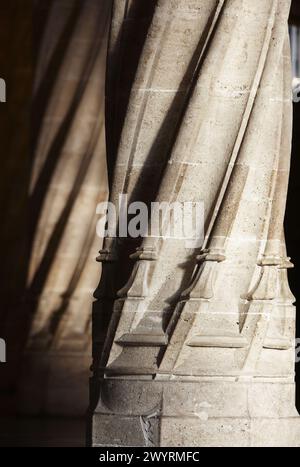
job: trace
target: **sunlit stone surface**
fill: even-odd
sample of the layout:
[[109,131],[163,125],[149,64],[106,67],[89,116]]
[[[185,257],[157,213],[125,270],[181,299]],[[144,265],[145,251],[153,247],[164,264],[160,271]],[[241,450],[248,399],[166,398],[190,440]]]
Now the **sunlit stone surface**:
[[[148,238],[141,241],[106,239],[99,258],[103,265],[103,273],[96,295],[94,310],[94,373],[91,395],[93,414],[91,443],[95,446],[300,446],[300,421],[295,407],[294,370],[294,341],[295,319],[294,299],[287,283],[287,271],[292,265],[286,253],[283,225],[290,164],[292,118],[290,55],[287,22],[291,2],[284,0],[227,0],[161,0],[148,2],[144,11],[139,1],[115,0],[114,5],[108,63],[107,102],[107,144],[111,202],[117,203],[119,193],[128,194],[130,201],[205,202],[205,239],[201,248],[187,248],[183,239]],[[135,49],[129,47],[135,29]],[[136,73],[126,75],[123,70],[131,67]]]

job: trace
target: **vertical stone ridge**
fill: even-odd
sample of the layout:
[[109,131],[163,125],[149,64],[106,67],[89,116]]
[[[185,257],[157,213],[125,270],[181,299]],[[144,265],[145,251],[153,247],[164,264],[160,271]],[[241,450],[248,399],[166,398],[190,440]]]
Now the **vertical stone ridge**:
[[[209,11],[204,13],[208,19],[199,18],[202,30],[194,33],[195,37],[194,43],[192,48],[189,52],[190,55],[187,63],[194,64],[189,71],[183,70],[186,75],[181,81],[179,88],[178,95],[182,93],[181,102],[181,113],[184,112],[185,103],[188,99],[190,89],[193,85],[193,81],[195,81],[200,62],[217,21],[221,13],[224,2],[209,2],[206,3],[209,5]],[[136,157],[136,150],[130,146],[130,158],[125,163],[127,171],[122,163],[119,169],[124,174],[122,183],[116,187],[115,193],[130,193],[130,188],[128,185],[133,167],[132,165],[130,171],[127,164],[133,164],[133,157]],[[155,73],[157,66],[151,66],[148,81],[143,93],[142,102],[139,108],[143,115],[145,114],[145,107],[148,101],[151,97],[151,92],[148,92],[148,87],[150,90],[153,78],[152,74]],[[170,29],[172,23],[177,17],[170,15],[166,15],[166,18],[170,17],[160,32],[162,36],[166,37],[167,32],[172,33]],[[141,269],[139,264],[135,264],[128,283],[131,284],[133,279],[140,280],[140,273]],[[161,40],[156,44],[156,52],[153,56],[154,61],[161,60],[162,49],[161,45],[165,42]],[[137,132],[133,139],[135,142],[139,134],[144,117],[136,118],[136,127]],[[159,5],[164,13],[170,10],[170,5],[166,2],[159,2]],[[155,250],[156,246],[151,244],[151,240],[146,242],[145,247],[147,249],[151,248]],[[137,86],[134,83],[131,99],[134,101]],[[143,270],[149,274],[149,268],[145,267],[145,258],[142,262]],[[161,327],[160,334],[160,340],[165,340],[163,330]],[[122,142],[119,151],[121,159],[123,157]],[[117,321],[115,312],[113,312],[114,317],[112,320],[115,324]],[[116,196],[112,193],[111,198],[117,203]],[[115,309],[119,310],[120,304],[119,299]],[[121,293],[130,287],[124,286]],[[154,331],[154,339],[157,339],[156,335],[157,331]],[[132,259],[139,262],[138,257]],[[158,21],[154,15],[154,22]],[[128,301],[132,302],[130,296]],[[207,23],[209,26],[206,32]],[[164,150],[167,156],[168,151]],[[147,50],[147,40],[145,47]],[[122,131],[126,134],[126,129]],[[135,274],[138,270],[139,274]],[[204,5],[203,8],[208,8]],[[141,62],[144,62],[142,57]],[[140,79],[137,76],[136,80]],[[151,31],[149,36],[151,38]]]

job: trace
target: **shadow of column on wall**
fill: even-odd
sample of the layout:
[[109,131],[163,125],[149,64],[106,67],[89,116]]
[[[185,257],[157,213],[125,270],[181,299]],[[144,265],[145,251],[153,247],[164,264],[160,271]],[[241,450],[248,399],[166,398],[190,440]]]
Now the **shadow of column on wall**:
[[[7,81],[7,103],[0,105],[1,147],[0,200],[3,218],[0,237],[1,259],[0,269],[1,285],[0,336],[7,341],[7,364],[1,366],[0,389],[0,414],[17,411],[17,396],[26,390],[29,414],[34,405],[34,414],[47,413],[47,400],[57,415],[62,409],[85,412],[88,402],[88,384],[91,340],[88,319],[91,315],[92,293],[97,284],[99,268],[94,260],[102,242],[96,235],[96,205],[107,196],[104,129],[104,84],[107,29],[111,0],[74,0],[68,3],[63,0],[0,1],[0,38],[2,47],[0,53],[1,77]],[[25,353],[25,365],[21,365],[25,348],[32,330],[32,323],[40,311],[49,315],[49,333],[51,338],[46,345]],[[81,405],[72,404],[71,392],[74,398],[80,399]],[[57,384],[49,396],[49,389],[52,383]],[[38,398],[36,392],[48,391]],[[64,358],[58,358],[57,352],[62,352]]]

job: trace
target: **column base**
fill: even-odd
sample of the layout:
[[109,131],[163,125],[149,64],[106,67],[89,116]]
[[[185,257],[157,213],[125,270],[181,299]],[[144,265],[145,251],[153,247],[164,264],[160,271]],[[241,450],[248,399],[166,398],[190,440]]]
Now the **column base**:
[[300,418],[294,405],[295,395],[295,387],[293,383],[285,382],[267,382],[255,379],[245,382],[228,381],[223,379],[208,381],[143,381],[104,379],[101,384],[100,400],[92,418],[92,444],[96,447],[107,447],[111,446],[122,447],[130,446],[147,447],[300,447]]

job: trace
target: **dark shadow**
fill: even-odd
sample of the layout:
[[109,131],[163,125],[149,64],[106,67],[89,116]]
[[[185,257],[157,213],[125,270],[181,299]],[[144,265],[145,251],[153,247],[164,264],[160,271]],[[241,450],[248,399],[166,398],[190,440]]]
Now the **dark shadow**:
[[290,19],[290,23],[299,25],[300,23],[300,5],[299,0],[293,0],[292,3],[291,8]]
[[30,103],[32,94],[33,74],[32,39],[32,1],[16,0],[12,2],[0,1],[0,77],[6,80],[7,88],[7,102],[0,104],[1,149],[0,198],[1,219],[0,234],[0,255],[1,259],[0,268],[1,299],[0,306],[0,337],[5,339],[7,344],[7,363],[0,366],[0,414],[10,413],[15,410],[16,381],[18,377],[20,357],[23,349],[24,333],[23,325],[26,318],[26,312],[23,301],[25,292],[29,259],[28,212],[27,197],[31,173],[32,154],[30,144]]
[[[300,152],[300,103],[294,105],[294,118],[293,143],[291,165],[291,170],[289,187],[287,207],[285,223],[285,229],[288,253],[296,267],[289,270],[289,280],[292,292],[298,300],[300,278],[298,273],[300,262],[300,251],[299,246],[300,242],[299,221],[300,177],[299,179],[300,167],[300,160],[299,156]],[[296,363],[296,402],[298,411],[300,411],[300,363]],[[297,313],[296,332],[296,336],[300,338],[300,322],[299,309]]]

